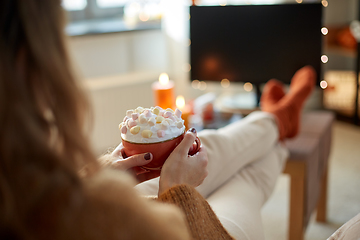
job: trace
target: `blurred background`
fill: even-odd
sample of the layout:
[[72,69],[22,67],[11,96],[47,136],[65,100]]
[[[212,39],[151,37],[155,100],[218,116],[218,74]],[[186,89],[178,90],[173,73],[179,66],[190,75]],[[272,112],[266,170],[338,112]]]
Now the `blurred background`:
[[[183,96],[183,105],[191,106],[191,116],[188,121],[199,129],[206,127],[207,121],[212,119],[224,108],[240,108],[246,112],[247,101],[239,103],[235,98],[226,98],[239,93],[250,97],[250,103],[255,90],[251,83],[225,80],[216,82],[191,79],[189,22],[190,18],[189,9],[193,2],[188,0],[63,0],[63,7],[67,10],[68,20],[66,31],[69,38],[69,45],[76,71],[88,92],[94,111],[94,126],[91,135],[92,143],[97,154],[102,154],[110,147],[116,146],[121,141],[118,126],[125,115],[126,109],[132,109],[138,106],[149,107],[157,103],[154,97],[155,92],[152,85],[159,80],[160,73],[165,73],[174,84],[173,90],[175,97]],[[321,3],[323,10],[322,29],[322,54],[321,58],[322,78],[306,106],[307,109],[325,109],[335,112],[338,118],[334,126],[334,139],[330,162],[328,223],[322,224],[311,221],[306,233],[306,239],[325,239],[340,226],[360,211],[360,195],[357,190],[360,183],[360,149],[357,145],[360,141],[360,130],[358,125],[356,99],[358,92],[356,88],[356,64],[358,56],[357,49],[358,44],[353,32],[360,28],[358,21],[359,4],[356,0],[203,0],[197,0],[196,4],[202,6],[253,5]],[[263,215],[266,235],[266,239],[287,239],[288,177],[284,174],[280,179],[274,194],[264,208]],[[242,116],[242,111],[237,111],[238,115]]]

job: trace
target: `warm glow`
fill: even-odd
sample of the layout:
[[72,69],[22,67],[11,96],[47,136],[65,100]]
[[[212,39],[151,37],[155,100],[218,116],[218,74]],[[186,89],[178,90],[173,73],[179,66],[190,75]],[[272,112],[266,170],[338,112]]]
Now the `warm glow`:
[[328,61],[328,57],[325,55],[323,55],[321,56],[321,60],[323,63],[327,63]]
[[228,88],[230,85],[230,81],[228,79],[224,79],[220,81],[222,82],[220,83],[223,88]]
[[150,17],[149,16],[149,15],[143,12],[142,11],[139,15],[139,19],[144,22],[148,21]]
[[176,99],[176,107],[179,109],[183,109],[185,106],[185,100],[183,96],[181,95],[179,95]]
[[199,90],[200,90],[204,91],[207,87],[207,86],[206,82],[202,81],[200,81],[199,86]]
[[253,86],[250,82],[246,82],[248,83],[245,83],[243,87],[244,87],[244,90],[248,92],[252,91],[253,87]]
[[194,80],[194,82],[193,80],[191,84],[194,89],[198,89],[200,84],[200,81],[198,80]]
[[165,85],[168,84],[169,80],[169,76],[165,73],[161,73],[159,77],[159,81],[161,85]]
[[211,72],[215,71],[219,68],[219,64],[218,60],[214,57],[208,57],[204,62],[205,67],[206,71],[211,71]]
[[324,26],[321,30],[321,31],[323,35],[327,35],[328,33],[328,29],[325,27]]
[[321,2],[324,7],[327,7],[328,5],[328,1],[324,0],[321,1]]
[[222,6],[226,6],[227,5],[227,1],[225,0],[220,0],[219,4]]
[[297,3],[302,3],[302,0],[296,0]]
[[328,85],[328,83],[324,80],[323,79],[320,83],[320,87],[323,89],[326,89]]

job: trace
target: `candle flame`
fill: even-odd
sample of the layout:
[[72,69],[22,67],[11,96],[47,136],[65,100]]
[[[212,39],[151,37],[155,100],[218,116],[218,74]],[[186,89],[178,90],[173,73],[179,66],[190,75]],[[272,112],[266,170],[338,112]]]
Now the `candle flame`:
[[177,108],[182,109],[185,107],[185,100],[183,96],[181,95],[179,95],[176,99],[176,104]]
[[169,76],[165,73],[161,73],[159,77],[159,81],[161,85],[165,85],[168,84],[169,80]]

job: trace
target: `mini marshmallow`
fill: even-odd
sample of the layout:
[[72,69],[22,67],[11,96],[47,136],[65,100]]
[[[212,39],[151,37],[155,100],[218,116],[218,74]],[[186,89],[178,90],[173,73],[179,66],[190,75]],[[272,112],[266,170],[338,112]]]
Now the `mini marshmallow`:
[[126,115],[123,120],[123,122],[127,122],[126,121],[128,118]]
[[138,113],[142,113],[144,110],[144,108],[139,106],[140,107],[137,107],[135,111]]
[[133,119],[129,119],[128,124],[129,128],[135,127],[137,124]]
[[168,118],[175,122],[179,120],[180,119],[176,118],[176,116],[172,115],[174,116],[172,116]]
[[152,135],[153,134],[151,130],[143,130],[141,134],[143,138],[150,138]]
[[122,126],[121,129],[120,129],[122,134],[126,134],[127,132],[127,127],[126,126]]
[[148,117],[148,118],[152,116],[151,112],[147,109],[148,110],[146,110],[142,113],[146,116],[144,117]]
[[129,125],[129,120],[131,119],[127,119],[124,124],[126,124],[124,125],[130,128]]
[[159,115],[160,111],[158,108],[154,108],[152,111],[155,115]]
[[158,130],[157,132],[157,136],[160,138],[164,137],[165,135],[165,131],[163,130]]
[[174,112],[171,108],[167,108],[166,111],[168,111],[172,113],[174,113]]
[[153,126],[157,123],[156,122],[155,118],[151,117],[148,121],[149,126]]
[[165,118],[161,116],[157,116],[159,117],[156,117],[156,123],[161,123],[164,119]]
[[131,110],[127,110],[126,115],[128,118],[131,118],[131,114],[135,111]]
[[164,117],[165,111],[164,110],[160,110],[159,114],[157,115]]
[[142,114],[139,116],[139,120],[140,124],[146,124],[147,122],[147,121],[146,117]]
[[140,126],[135,126],[131,128],[130,131],[131,133],[135,135],[139,133],[140,129]]
[[123,123],[121,123],[119,124],[119,128],[120,130],[123,125]]
[[183,127],[183,123],[180,121],[179,120],[176,124],[177,129],[178,128],[182,128]]
[[168,122],[169,125],[172,125],[174,122],[172,119],[168,118],[164,120],[167,122]]
[[169,123],[167,121],[163,121],[160,125],[161,125],[161,129],[166,130],[169,128]]
[[136,120],[139,116],[139,114],[137,113],[132,113],[131,116],[133,120]]
[[175,114],[178,118],[181,118],[182,112],[183,111],[181,111],[177,108],[176,107]]
[[169,111],[166,111],[163,116],[166,118],[168,118],[172,116],[174,114]]

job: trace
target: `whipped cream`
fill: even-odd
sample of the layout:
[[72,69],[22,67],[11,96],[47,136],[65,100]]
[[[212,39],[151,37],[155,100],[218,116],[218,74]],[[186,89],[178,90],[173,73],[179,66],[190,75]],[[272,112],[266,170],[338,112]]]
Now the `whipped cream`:
[[121,138],[127,141],[137,143],[151,143],[160,142],[175,138],[182,134],[185,130],[184,121],[181,117],[182,112],[178,109],[174,111],[169,108],[165,110],[157,106],[149,108],[138,107],[135,109],[127,110],[126,115],[123,120],[120,124],[119,127],[121,134]]

